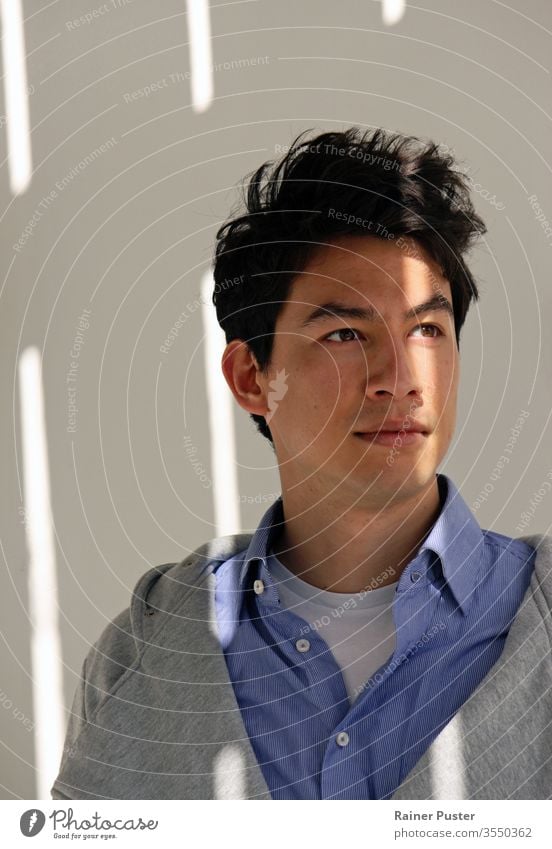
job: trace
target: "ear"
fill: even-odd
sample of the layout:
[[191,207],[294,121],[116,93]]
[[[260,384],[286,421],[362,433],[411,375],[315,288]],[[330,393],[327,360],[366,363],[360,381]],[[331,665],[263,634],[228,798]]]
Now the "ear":
[[264,416],[268,413],[267,392],[267,382],[263,375],[254,355],[250,350],[246,342],[238,338],[228,343],[223,353],[221,367],[226,381],[240,407],[250,413]]

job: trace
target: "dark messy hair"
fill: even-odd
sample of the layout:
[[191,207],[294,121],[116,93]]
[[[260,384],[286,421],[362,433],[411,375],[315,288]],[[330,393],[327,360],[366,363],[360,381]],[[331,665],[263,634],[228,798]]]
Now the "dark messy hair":
[[[267,161],[248,176],[250,181],[242,186],[246,211],[228,219],[218,230],[213,268],[215,284],[212,300],[227,343],[237,338],[245,341],[263,373],[268,375],[276,323],[295,276],[303,270],[314,251],[341,234],[411,237],[424,247],[440,267],[451,288],[457,346],[471,300],[479,297],[477,286],[462,256],[488,228],[472,207],[466,175],[459,170],[451,153],[436,143],[379,129],[363,132],[356,126],[341,132],[325,132],[310,140],[300,140],[307,130],[299,134],[280,161]],[[251,414],[260,432],[273,444],[270,430],[263,416]],[[368,220],[378,227],[366,230]]]

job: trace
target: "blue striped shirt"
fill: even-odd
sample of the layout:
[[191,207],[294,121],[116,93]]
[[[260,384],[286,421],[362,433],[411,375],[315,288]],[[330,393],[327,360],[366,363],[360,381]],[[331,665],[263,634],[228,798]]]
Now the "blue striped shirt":
[[[391,797],[421,756],[499,658],[507,633],[528,587],[537,552],[525,543],[498,533],[482,530],[452,481],[444,474],[437,474],[442,503],[440,514],[420,548],[401,574],[392,604],[397,637],[393,654],[369,680],[352,706],[349,701],[341,670],[326,642],[316,631],[309,631],[310,650],[299,652],[295,644],[308,626],[305,620],[281,605],[276,585],[266,565],[283,521],[282,496],[266,511],[246,550],[217,566],[215,604],[219,636],[236,697],[249,738],[273,799],[386,799]],[[258,595],[253,588],[255,580],[263,581],[265,590]]]

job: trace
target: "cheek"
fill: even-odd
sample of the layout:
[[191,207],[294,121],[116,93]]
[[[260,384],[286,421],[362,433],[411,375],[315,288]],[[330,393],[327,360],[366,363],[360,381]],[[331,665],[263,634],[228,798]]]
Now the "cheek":
[[359,369],[350,362],[344,362],[343,356],[334,356],[327,350],[314,346],[310,350],[299,352],[297,358],[293,362],[293,367],[287,369],[290,374],[290,384],[293,388],[293,395],[300,400],[308,398],[317,400],[316,406],[325,410],[337,405],[352,383],[352,375]]
[[[280,403],[282,416],[280,420],[287,431],[288,448],[293,444],[295,450],[303,450],[308,444],[315,450],[329,439],[334,440],[335,427],[340,427],[344,418],[353,420],[359,405],[355,399],[354,380],[353,375],[356,371],[321,351],[321,356],[312,359],[308,363],[303,361],[300,368],[295,361],[293,369],[285,369],[289,374],[289,389],[285,397]],[[293,436],[289,433],[290,426],[293,431]]]
[[437,429],[444,439],[448,440],[452,438],[455,429],[457,405],[457,401],[458,383],[456,378],[451,374],[448,380],[443,380],[436,388],[431,398],[431,404],[434,413],[439,420]]
[[306,418],[330,419],[342,404],[344,399],[344,385],[343,381],[333,368],[331,372],[325,371],[321,372],[312,371],[308,372],[300,370],[291,374],[289,378],[289,391],[285,400],[299,410],[301,415]]
[[459,379],[459,363],[458,358],[454,351],[449,348],[443,348],[428,362],[422,364],[421,371],[422,379],[427,381],[429,396],[436,401],[436,405],[442,408],[448,405],[457,394]]

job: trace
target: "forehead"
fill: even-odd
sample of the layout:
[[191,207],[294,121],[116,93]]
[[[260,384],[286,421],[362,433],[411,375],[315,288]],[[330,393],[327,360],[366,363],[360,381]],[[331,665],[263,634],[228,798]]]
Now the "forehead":
[[292,283],[283,313],[296,316],[308,310],[309,305],[317,304],[337,295],[353,304],[363,303],[368,299],[373,302],[392,303],[403,309],[439,293],[451,301],[451,289],[439,266],[421,244],[412,239],[386,240],[371,236],[344,236],[316,248],[303,269],[297,274]]

